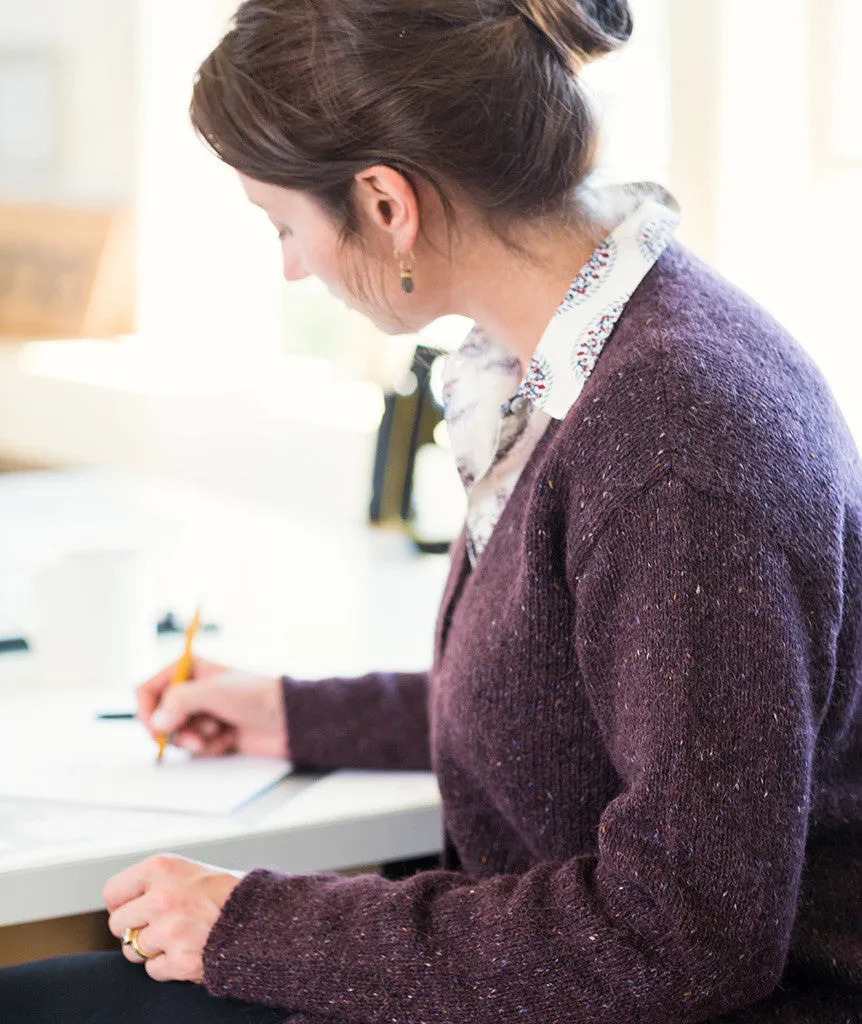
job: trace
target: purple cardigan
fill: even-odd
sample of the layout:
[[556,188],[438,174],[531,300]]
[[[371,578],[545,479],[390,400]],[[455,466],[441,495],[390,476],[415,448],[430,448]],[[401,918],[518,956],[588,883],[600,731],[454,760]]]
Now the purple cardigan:
[[857,1022],[862,1018],[862,730],[862,464],[824,378],[804,351],[767,312],[675,241],[636,289],[581,395],[564,421],[551,424],[526,467],[475,571],[458,541],[438,621],[432,672],[301,683],[285,677],[284,696],[297,767],[434,768],[443,796],[445,851],[440,868],[396,882],[371,875],[249,873],[235,890],[210,935],[203,960],[209,992],[285,1008],[292,1023],[614,1024]]

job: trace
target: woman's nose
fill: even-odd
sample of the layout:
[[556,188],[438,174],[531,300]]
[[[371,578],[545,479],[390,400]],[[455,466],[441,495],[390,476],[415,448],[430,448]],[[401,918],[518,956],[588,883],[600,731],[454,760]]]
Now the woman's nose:
[[285,259],[283,266],[283,275],[286,281],[291,282],[301,280],[311,275],[311,272],[304,267],[299,260],[291,260]]

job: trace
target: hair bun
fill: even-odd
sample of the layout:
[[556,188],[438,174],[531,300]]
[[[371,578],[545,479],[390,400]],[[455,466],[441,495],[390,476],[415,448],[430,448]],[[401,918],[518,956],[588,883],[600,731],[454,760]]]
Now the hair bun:
[[541,32],[568,63],[582,63],[612,53],[631,37],[633,22],[628,0],[510,0],[514,7]]

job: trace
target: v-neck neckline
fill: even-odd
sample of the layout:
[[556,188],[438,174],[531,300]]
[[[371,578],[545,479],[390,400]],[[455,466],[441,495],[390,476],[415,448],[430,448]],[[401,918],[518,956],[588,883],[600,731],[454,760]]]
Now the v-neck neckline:
[[436,660],[440,663],[444,660],[452,624],[458,608],[471,591],[480,585],[485,564],[493,560],[496,547],[501,543],[500,537],[523,504],[523,493],[534,477],[534,470],[544,455],[561,422],[552,419],[531,453],[499,518],[484,549],[475,566],[471,565],[467,547],[467,534],[466,525],[459,536],[453,556],[453,564],[440,615],[442,625],[437,644]]

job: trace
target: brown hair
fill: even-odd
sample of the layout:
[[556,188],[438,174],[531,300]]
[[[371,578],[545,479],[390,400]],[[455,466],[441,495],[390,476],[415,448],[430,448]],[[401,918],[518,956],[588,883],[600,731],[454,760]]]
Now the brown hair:
[[[457,218],[451,198],[457,194],[470,201],[488,230],[529,259],[529,254],[509,236],[509,228],[524,221],[553,218],[568,222],[580,214],[576,192],[594,165],[598,132],[594,112],[576,77],[583,63],[614,50],[631,36],[632,20],[627,0],[246,0],[235,14],[231,28],[197,72],[190,112],[194,128],[223,161],[255,180],[304,192],[315,199],[339,230],[339,251],[349,242],[368,255],[352,196],[353,175],[378,162],[393,167],[412,183],[423,178],[438,194],[450,235]],[[367,294],[358,278],[351,285],[357,293]]]

